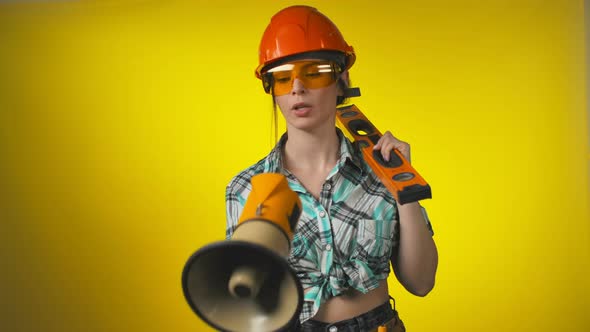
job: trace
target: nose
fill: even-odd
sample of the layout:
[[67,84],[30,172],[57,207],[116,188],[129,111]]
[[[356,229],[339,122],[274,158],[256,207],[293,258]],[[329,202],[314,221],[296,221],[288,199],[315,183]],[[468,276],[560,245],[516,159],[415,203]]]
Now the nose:
[[292,94],[294,95],[301,94],[305,93],[306,89],[303,83],[300,79],[296,78],[293,81],[293,83],[291,93]]

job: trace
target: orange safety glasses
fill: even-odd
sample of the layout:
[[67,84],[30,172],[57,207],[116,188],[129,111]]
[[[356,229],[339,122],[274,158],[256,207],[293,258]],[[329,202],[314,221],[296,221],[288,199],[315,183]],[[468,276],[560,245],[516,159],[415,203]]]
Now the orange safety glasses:
[[291,92],[293,84],[295,78],[299,79],[307,89],[315,89],[329,86],[337,81],[339,75],[342,71],[338,65],[331,61],[305,60],[282,64],[272,68],[263,73],[262,78],[264,88],[266,93],[270,93],[271,89],[275,96],[279,96],[287,94]]

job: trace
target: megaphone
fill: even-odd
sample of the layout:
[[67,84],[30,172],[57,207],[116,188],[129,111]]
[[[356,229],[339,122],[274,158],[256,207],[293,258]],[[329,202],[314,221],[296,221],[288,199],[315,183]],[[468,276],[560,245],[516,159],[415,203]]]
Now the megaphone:
[[251,180],[252,188],[231,239],[212,243],[196,251],[186,263],[182,275],[182,286],[185,297],[192,310],[206,323],[218,330],[235,332],[250,331],[284,331],[296,326],[303,303],[303,294],[302,287],[294,271],[288,264],[286,258],[289,253],[294,231],[302,210],[301,202],[297,194],[289,188],[287,180],[283,175],[275,173],[264,173],[253,176]]

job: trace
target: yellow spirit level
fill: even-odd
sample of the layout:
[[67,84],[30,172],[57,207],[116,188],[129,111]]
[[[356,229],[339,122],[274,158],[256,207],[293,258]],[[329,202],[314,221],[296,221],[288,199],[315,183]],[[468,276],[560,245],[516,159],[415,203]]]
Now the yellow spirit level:
[[387,189],[391,192],[398,203],[403,204],[413,202],[432,197],[430,187],[426,182],[415,170],[399,151],[393,148],[389,161],[384,160],[380,150],[373,149],[382,135],[379,131],[354,104],[345,106],[339,107],[336,114],[339,127],[344,128],[358,145],[361,149],[366,162],[380,179]]

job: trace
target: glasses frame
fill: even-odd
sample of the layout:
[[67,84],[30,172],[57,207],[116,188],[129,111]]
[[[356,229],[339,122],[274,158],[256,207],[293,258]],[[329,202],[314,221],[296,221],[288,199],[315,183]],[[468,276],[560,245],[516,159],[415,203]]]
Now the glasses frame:
[[274,88],[273,90],[274,83],[274,79],[272,69],[282,65],[293,63],[309,62],[328,63],[331,65],[332,81],[330,84],[332,84],[337,81],[339,76],[343,71],[342,66],[338,62],[331,59],[300,59],[302,60],[282,61],[275,64],[271,67],[266,68],[261,74],[261,78],[264,90],[267,94],[271,94],[275,97]]

